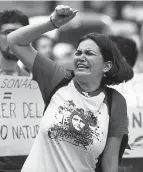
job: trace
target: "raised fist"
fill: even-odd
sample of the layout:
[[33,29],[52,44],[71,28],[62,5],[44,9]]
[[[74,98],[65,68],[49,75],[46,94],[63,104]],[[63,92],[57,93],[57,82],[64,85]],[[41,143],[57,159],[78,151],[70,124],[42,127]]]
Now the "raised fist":
[[51,15],[51,19],[54,25],[58,27],[59,27],[67,23],[71,20],[76,16],[77,11],[73,11],[73,9],[68,6],[62,5],[58,5],[55,9],[53,13]]

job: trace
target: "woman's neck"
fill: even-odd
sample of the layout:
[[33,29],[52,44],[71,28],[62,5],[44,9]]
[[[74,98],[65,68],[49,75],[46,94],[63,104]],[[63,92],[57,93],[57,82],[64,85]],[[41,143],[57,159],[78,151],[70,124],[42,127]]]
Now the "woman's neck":
[[101,78],[102,80],[101,76],[99,79],[97,76],[96,80],[91,80],[85,79],[87,80],[83,79],[85,80],[81,80],[78,78],[75,79],[78,84],[82,90],[88,93],[95,91],[99,89],[101,84]]

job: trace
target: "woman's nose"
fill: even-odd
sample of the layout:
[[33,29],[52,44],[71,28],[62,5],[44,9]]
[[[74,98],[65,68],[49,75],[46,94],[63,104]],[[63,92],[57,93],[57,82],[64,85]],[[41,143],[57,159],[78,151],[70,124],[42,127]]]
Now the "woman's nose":
[[86,55],[82,54],[78,57],[78,60],[83,62],[84,60],[85,62],[85,56]]

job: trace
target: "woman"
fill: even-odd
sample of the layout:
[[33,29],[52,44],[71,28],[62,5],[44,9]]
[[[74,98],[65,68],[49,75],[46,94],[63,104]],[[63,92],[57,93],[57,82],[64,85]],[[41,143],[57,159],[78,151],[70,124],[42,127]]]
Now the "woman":
[[[22,172],[93,172],[99,156],[103,151],[102,164],[102,168],[103,172],[118,172],[118,155],[121,142],[123,135],[128,133],[127,126],[127,109],[125,99],[117,91],[113,90],[113,100],[111,113],[110,126],[109,123],[109,118],[106,95],[106,85],[118,84],[124,81],[127,81],[133,77],[133,72],[131,68],[124,60],[113,42],[104,35],[92,33],[93,34],[88,34],[81,38],[78,44],[74,59],[74,77],[69,84],[57,90],[52,97],[41,122],[39,132],[28,157],[23,167]],[[33,40],[45,32],[49,31],[65,24],[75,17],[77,12],[67,6],[58,6],[46,22],[34,25],[29,25],[11,33],[7,37],[9,45],[13,51],[28,68],[32,70],[34,79],[38,82],[45,103],[47,103],[51,93],[58,84],[65,78],[70,77],[70,74],[66,71],[62,69],[55,63],[49,59],[44,57],[29,45]],[[73,112],[79,114],[84,117],[89,125],[89,133],[71,132],[71,129],[68,124],[72,120]],[[82,143],[88,143],[83,146]]]

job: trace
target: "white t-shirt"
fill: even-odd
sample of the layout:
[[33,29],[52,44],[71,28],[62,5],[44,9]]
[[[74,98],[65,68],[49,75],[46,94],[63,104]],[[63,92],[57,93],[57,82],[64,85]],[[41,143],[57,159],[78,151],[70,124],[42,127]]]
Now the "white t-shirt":
[[106,104],[104,103],[105,95],[102,91],[98,96],[90,97],[86,97],[79,92],[75,87],[72,80],[68,85],[59,89],[53,96],[49,105],[41,122],[39,133],[34,144],[29,156],[23,167],[22,172],[90,172],[94,171],[98,156],[100,155],[104,148],[106,143],[108,129],[109,119],[108,109]]
[[[32,147],[31,151],[22,169],[22,172],[94,172],[95,166],[97,162],[98,157],[104,149],[106,143],[107,137],[115,137],[122,136],[128,132],[127,125],[127,109],[125,99],[117,91],[113,91],[112,99],[112,103],[110,125],[109,124],[109,117],[107,105],[107,101],[104,89],[101,90],[90,97],[83,95],[81,91],[76,86],[76,82],[72,81],[66,86],[60,88],[53,94],[53,92],[57,85],[60,85],[61,81],[63,82],[65,78],[69,77],[70,74],[66,71],[62,69],[49,59],[42,56],[38,52],[33,68],[33,79],[38,82],[39,87],[41,91],[45,104],[47,104],[49,99],[51,100],[46,110],[43,118],[41,122],[39,132]],[[53,96],[51,98],[51,93]]]

